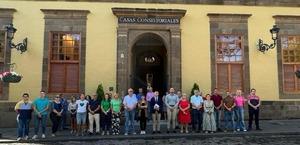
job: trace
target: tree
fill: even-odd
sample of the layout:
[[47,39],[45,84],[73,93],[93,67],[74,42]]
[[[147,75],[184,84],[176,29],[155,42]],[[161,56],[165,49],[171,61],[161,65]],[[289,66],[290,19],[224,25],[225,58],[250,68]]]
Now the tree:
[[101,101],[104,96],[104,92],[102,84],[100,83],[98,86],[96,91],[97,95],[97,100],[100,101]]
[[199,87],[200,86],[196,83],[195,82],[191,91],[191,95],[190,96],[194,95],[194,90],[200,90]]

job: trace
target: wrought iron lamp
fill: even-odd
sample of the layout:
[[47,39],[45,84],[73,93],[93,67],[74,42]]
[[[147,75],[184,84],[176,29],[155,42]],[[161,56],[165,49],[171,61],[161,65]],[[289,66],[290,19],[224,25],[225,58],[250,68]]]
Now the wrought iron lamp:
[[261,39],[259,39],[258,44],[258,48],[259,46],[258,50],[262,52],[268,51],[268,49],[273,49],[276,45],[276,43],[278,39],[278,34],[280,30],[281,29],[276,26],[278,25],[273,25],[273,27],[274,28],[270,29],[271,36],[272,34],[272,40],[275,41],[271,44],[270,45],[268,44],[263,43],[263,40]]
[[14,35],[17,30],[17,29],[13,27],[13,24],[10,24],[6,26],[5,27],[7,34],[7,38],[9,47],[13,49],[14,48],[15,48],[22,53],[27,51],[27,38],[24,39],[22,43],[14,44],[12,41],[12,40],[14,37]]

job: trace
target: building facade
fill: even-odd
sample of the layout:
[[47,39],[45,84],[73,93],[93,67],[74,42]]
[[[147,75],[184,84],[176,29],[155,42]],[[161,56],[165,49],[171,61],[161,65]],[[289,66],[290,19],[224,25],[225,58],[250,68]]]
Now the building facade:
[[[210,93],[213,88],[218,88],[223,92],[228,90],[234,93],[236,89],[241,89],[247,94],[250,88],[256,88],[258,94],[264,102],[265,110],[261,117],[268,119],[296,118],[300,117],[300,81],[295,75],[295,71],[300,69],[300,2],[296,0],[273,0],[251,1],[229,0],[194,1],[188,0],[166,1],[162,0],[152,1],[95,0],[75,1],[8,1],[0,0],[0,28],[11,23],[18,29],[13,40],[17,42],[26,37],[28,38],[28,51],[22,54],[14,49],[4,49],[7,43],[5,29],[0,30],[0,57],[2,68],[8,63],[17,63],[15,70],[23,76],[21,83],[1,83],[0,92],[0,117],[3,113],[11,118],[15,115],[12,108],[15,102],[19,100],[22,93],[28,92],[33,100],[38,95],[40,90],[44,90],[51,95],[60,93],[71,95],[83,92],[90,94],[95,92],[98,84],[103,83],[105,92],[111,89],[123,95],[127,92],[127,88],[132,87],[136,89],[140,87],[146,88],[149,84],[162,94],[170,87],[189,93],[194,83],[198,83],[203,93]],[[275,24],[280,28],[279,37],[275,48],[263,53],[258,50],[258,39],[262,39],[265,43],[269,44],[273,42],[269,30]],[[0,122],[5,122],[8,118],[1,117]],[[274,116],[274,110],[279,114]]]

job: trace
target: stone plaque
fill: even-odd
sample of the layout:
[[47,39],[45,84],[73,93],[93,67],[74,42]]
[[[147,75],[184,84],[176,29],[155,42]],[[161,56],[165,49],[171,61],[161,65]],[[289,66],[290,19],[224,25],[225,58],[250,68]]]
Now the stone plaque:
[[180,24],[180,18],[173,17],[169,18],[171,17],[128,17],[122,16],[118,18],[118,22],[121,23],[129,23],[146,24]]

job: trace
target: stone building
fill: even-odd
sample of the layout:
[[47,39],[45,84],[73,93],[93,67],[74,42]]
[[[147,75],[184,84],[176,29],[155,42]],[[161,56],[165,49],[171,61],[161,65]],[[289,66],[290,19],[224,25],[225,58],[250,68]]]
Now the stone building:
[[[61,93],[68,96],[81,93],[91,94],[95,92],[98,84],[102,83],[106,92],[110,89],[124,95],[129,87],[136,89],[140,87],[146,88],[149,84],[162,94],[170,87],[189,93],[194,82],[199,84],[202,93],[210,93],[213,88],[219,88],[222,93],[228,90],[234,93],[236,89],[242,89],[246,96],[251,88],[256,88],[258,94],[263,101],[263,110],[261,116],[265,119],[283,119],[300,117],[300,81],[294,74],[300,67],[300,0],[262,0],[258,1],[238,0],[96,0],[67,0],[63,1],[47,0],[0,0],[0,61],[3,72],[6,63],[17,63],[15,71],[23,75],[21,83],[1,83],[0,92],[0,127],[7,126],[14,126],[15,113],[12,108],[23,92],[29,92],[32,100],[38,95],[40,90],[45,90],[50,96]],[[14,49],[5,48],[7,41],[4,26],[11,23],[17,28],[13,42],[20,42],[23,38],[28,37],[28,50],[22,54]],[[268,44],[274,43],[269,31],[275,23],[280,29],[276,47],[264,52],[258,51],[258,40],[261,39]]]

